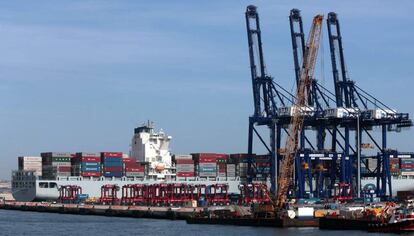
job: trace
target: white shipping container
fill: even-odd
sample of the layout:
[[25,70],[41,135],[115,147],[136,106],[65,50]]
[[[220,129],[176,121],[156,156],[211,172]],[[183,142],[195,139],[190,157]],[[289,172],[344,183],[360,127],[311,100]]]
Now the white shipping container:
[[401,175],[406,176],[413,176],[414,174],[414,172],[401,172]]
[[217,173],[215,172],[200,172],[199,175],[201,177],[216,177],[217,175]]
[[130,177],[144,177],[145,173],[146,172],[127,172],[126,171],[125,176]]
[[88,152],[81,152],[76,154],[77,156],[86,157],[100,157],[101,155],[100,153]]
[[52,162],[52,166],[56,166],[54,167],[61,166],[71,166],[71,162]]
[[73,153],[67,152],[50,152],[48,153],[41,153],[41,156],[45,156],[58,157],[71,157],[71,154]]
[[213,168],[217,167],[217,164],[216,163],[199,163],[199,167],[215,167]]
[[20,156],[22,157],[17,157],[22,160],[26,163],[27,162],[40,162],[41,164],[42,159],[41,157],[35,156]]
[[186,155],[180,154],[178,155],[177,153],[175,156],[174,154],[174,159],[177,160],[192,160],[192,155]]

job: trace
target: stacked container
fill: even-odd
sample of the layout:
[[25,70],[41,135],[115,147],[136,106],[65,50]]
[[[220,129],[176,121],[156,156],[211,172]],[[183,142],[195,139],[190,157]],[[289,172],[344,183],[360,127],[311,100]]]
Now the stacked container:
[[18,166],[19,170],[32,171],[34,171],[36,176],[42,176],[42,158],[40,157],[35,157],[25,156],[23,157],[18,157]]
[[106,177],[122,177],[123,175],[123,153],[121,152],[102,152],[101,155],[101,161],[103,165],[103,176]]
[[271,163],[269,162],[270,158],[270,156],[268,155],[256,155],[254,159],[255,161],[256,167],[258,172],[262,173],[260,174],[259,174],[255,177],[259,180],[265,180],[266,176],[270,176],[271,170]]
[[74,176],[91,177],[100,177],[101,175],[101,160],[100,153],[88,153],[83,152],[79,153],[76,153],[76,155],[72,160],[72,175]]
[[400,167],[401,175],[405,175],[406,176],[410,175],[414,175],[414,159],[410,158],[401,158],[400,161]]
[[389,159],[390,163],[390,171],[391,175],[392,175],[396,176],[400,174],[399,158],[398,160],[398,158],[391,158]]
[[244,153],[239,153],[241,154],[232,154],[231,153],[230,158],[233,162],[237,164],[236,167],[236,175],[238,174],[242,180],[245,180],[247,178],[248,170],[248,154]]
[[218,172],[218,177],[226,177],[227,161],[229,160],[225,159],[219,159],[217,160]]
[[232,163],[228,163],[227,165],[226,172],[226,176],[229,178],[235,178],[236,176],[236,164]]
[[66,177],[71,175],[71,153],[63,152],[49,152],[47,153],[41,153],[42,161],[42,177],[45,178],[55,179],[57,177]]
[[145,175],[145,164],[139,163],[137,163],[136,159],[130,158],[122,158],[124,169],[124,175],[128,177],[136,177],[143,178]]
[[176,167],[176,176],[180,178],[194,177],[195,175],[195,168],[194,161],[192,155],[174,155],[173,159],[174,159]]
[[217,161],[220,159],[221,160],[227,160],[229,155],[225,154],[207,153],[195,153],[197,154],[192,154],[194,160],[198,167],[198,176],[201,177],[217,177],[218,169]]

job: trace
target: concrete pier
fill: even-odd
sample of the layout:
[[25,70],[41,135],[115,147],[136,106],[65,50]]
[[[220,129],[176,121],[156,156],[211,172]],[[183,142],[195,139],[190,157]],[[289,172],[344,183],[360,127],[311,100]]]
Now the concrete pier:
[[137,206],[126,206],[104,205],[87,205],[51,203],[21,202],[6,202],[1,204],[0,205],[0,209],[42,212],[66,214],[93,215],[123,217],[146,218],[180,220],[184,220],[189,217],[195,212],[199,212],[204,209],[200,207],[195,208],[185,207],[176,208],[172,207]]

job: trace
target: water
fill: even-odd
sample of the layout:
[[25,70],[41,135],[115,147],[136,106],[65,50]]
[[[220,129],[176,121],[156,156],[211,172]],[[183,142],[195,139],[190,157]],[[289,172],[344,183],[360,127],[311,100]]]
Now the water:
[[209,225],[188,225],[183,221],[160,220],[148,219],[124,218],[97,216],[87,216],[47,213],[12,211],[0,210],[0,235],[41,235],[45,236],[64,235],[86,235],[90,236],[97,235],[101,236],[106,235],[147,235],[151,236],[162,235],[179,235],[190,236],[194,235],[201,236],[205,235],[212,236],[217,236],[224,235],[228,236],[235,235],[239,236],[246,235],[258,235],[262,236],[267,235],[296,236],[296,235],[317,236],[322,236],[326,235],[333,236],[339,236],[368,235],[372,236],[388,234],[380,234],[368,233],[357,231],[321,231],[315,228],[290,228],[286,229],[272,228],[263,228]]

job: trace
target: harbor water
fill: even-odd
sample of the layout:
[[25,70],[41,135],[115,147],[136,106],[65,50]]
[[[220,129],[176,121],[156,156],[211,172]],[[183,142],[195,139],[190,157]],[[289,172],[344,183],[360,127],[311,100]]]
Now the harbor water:
[[333,236],[339,236],[368,235],[372,236],[381,235],[394,235],[392,234],[381,234],[369,233],[358,231],[321,231],[315,228],[289,228],[285,229],[275,228],[263,228],[227,226],[217,225],[189,225],[184,221],[161,220],[111,217],[97,216],[89,216],[46,213],[28,212],[4,210],[0,210],[0,235],[28,235],[32,236],[39,235],[86,235],[90,236],[97,235],[101,236],[106,235],[160,235],[164,236],[173,235],[182,235],[189,236],[194,235],[201,236],[238,235],[236,236],[249,235],[272,235],[295,236],[299,235],[314,236],[322,236],[326,235]]

